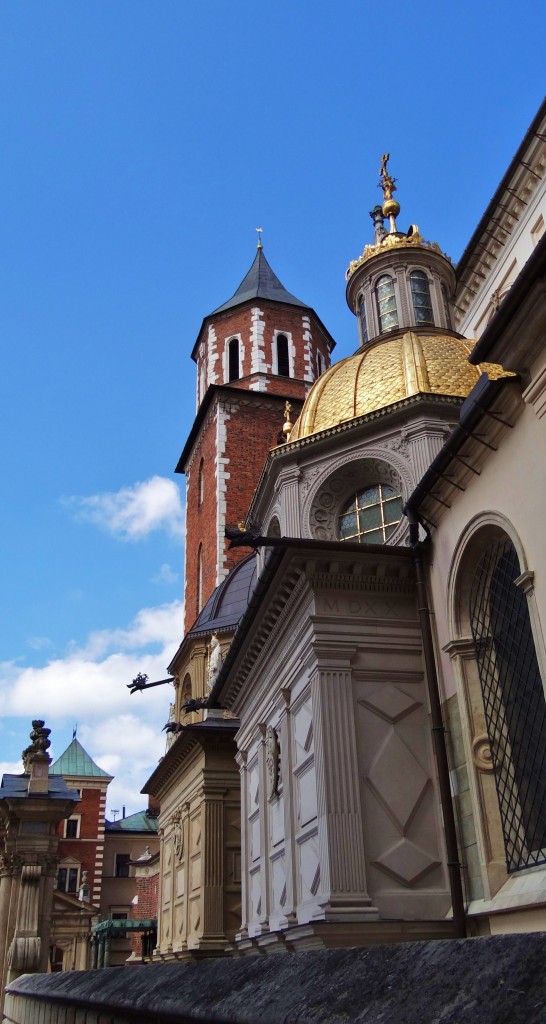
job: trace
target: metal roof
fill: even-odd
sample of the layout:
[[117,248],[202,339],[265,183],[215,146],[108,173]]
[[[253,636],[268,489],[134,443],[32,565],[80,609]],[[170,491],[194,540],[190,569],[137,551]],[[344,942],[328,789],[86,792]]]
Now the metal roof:
[[254,298],[261,298],[309,309],[309,307],[286,290],[271,268],[263,252],[263,248],[258,248],[253,264],[232,298],[215,310],[212,315],[228,310]]
[[158,820],[156,816],[150,815],[147,809],[117,820],[113,822],[106,820],[104,829],[108,832],[126,832],[142,832],[157,833],[158,827]]
[[74,738],[68,747],[60,757],[52,764],[49,770],[50,775],[97,777],[108,779],[113,778],[108,773],[96,764],[78,740]]
[[189,631],[187,636],[194,636],[203,633],[210,633],[220,630],[235,627],[246,609],[257,580],[257,564],[255,554],[251,554],[236,564],[222,583],[215,589]]
[[79,798],[77,791],[68,787],[63,777],[48,777],[48,793],[28,793],[28,789],[30,777],[28,773],[17,775],[7,774],[3,775],[0,790],[0,799],[10,798],[53,799],[65,800],[70,799],[78,802]]

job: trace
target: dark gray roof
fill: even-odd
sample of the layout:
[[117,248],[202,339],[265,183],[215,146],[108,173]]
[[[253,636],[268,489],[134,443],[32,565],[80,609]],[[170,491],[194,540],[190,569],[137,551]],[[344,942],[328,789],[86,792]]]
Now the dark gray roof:
[[235,627],[246,609],[257,581],[256,556],[252,553],[236,565],[221,584],[216,589],[208,600],[188,634],[189,637],[202,633],[210,633],[223,629]]
[[[15,775],[4,774],[0,788],[0,799],[11,798],[29,798],[28,788],[30,776],[26,774]],[[61,776],[49,775],[48,782],[48,794],[30,794],[31,799],[60,799],[64,800],[71,799],[78,801],[80,797],[75,789],[69,789],[65,781]]]
[[305,308],[310,308],[286,290],[271,268],[261,248],[258,248],[253,264],[232,298],[216,309],[212,315],[228,310],[254,298],[261,298]]

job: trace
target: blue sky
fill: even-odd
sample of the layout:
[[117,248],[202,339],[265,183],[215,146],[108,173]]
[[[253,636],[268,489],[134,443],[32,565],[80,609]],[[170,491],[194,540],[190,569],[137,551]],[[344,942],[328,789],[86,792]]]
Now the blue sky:
[[[140,670],[161,679],[182,634],[183,482],[172,473],[194,415],[194,365],[189,357],[202,317],[231,296],[253,260],[257,226],[263,226],[266,256],[286,287],[314,308],[337,340],[340,358],[356,348],[356,326],[344,299],[344,270],[372,236],[368,211],[377,202],[379,157],[388,150],[398,183],[401,228],[413,223],[457,260],[545,93],[542,62],[532,51],[546,30],[545,10],[524,0],[516,8],[506,3],[346,3],[300,0],[274,2],[151,0],[22,0],[1,5],[0,258],[3,436],[0,663],[0,768],[15,766],[34,717],[44,717],[53,731],[53,754],[60,755],[78,721],[78,736],[98,762],[115,774],[109,806],[137,809],[144,801],[137,793],[163,749],[161,730],[169,709],[167,687],[129,698],[125,685]],[[524,46],[516,41],[520,26],[534,27]]]

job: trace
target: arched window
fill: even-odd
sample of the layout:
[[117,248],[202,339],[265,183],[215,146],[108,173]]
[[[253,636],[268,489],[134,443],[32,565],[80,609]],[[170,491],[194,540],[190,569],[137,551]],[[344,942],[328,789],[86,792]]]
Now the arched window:
[[239,338],[231,338],[228,344],[228,378],[229,382],[239,379],[240,375]]
[[279,376],[290,377],[290,370],[289,355],[288,340],[286,336],[282,334],[279,334],[276,339],[277,363],[277,372]]
[[393,533],[402,517],[403,504],[401,494],[391,486],[379,483],[369,487],[357,493],[343,506],[339,518],[339,534],[340,540],[374,544],[384,544]]
[[361,344],[363,345],[368,342],[368,333],[366,316],[365,301],[363,295],[360,300],[359,309],[360,328],[361,338]]
[[420,270],[415,270],[410,273],[410,283],[415,321],[416,325],[425,324],[433,324],[434,322],[429,282],[426,273]]
[[486,547],[476,563],[469,594],[469,616],[484,705],[486,725],[492,754],[508,872],[546,862],[546,702],[535,649],[526,595],[515,582],[521,573],[517,552],[509,538],[500,537]]
[[204,460],[205,459],[201,458],[199,466],[198,479],[198,504],[199,508],[202,505],[204,496]]
[[203,589],[203,547],[201,543],[198,548],[197,561],[197,605],[196,614],[198,614],[202,607]]
[[380,327],[381,332],[395,328],[399,326],[396,298],[393,278],[389,275],[384,275],[377,280],[376,290],[376,294]]
[[317,359],[317,376],[321,375],[324,369],[324,361],[321,353],[317,351],[316,357]]

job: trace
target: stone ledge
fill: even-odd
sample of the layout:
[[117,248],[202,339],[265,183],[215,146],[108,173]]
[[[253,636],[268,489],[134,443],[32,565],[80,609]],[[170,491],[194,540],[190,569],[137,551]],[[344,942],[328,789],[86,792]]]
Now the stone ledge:
[[17,1024],[38,1020],[45,1023],[96,1021],[135,1024],[147,1021],[156,1024],[331,1024],[384,1024],[388,1021],[405,1024],[458,1024],[462,1021],[478,1021],[482,1024],[542,1024],[546,1018],[546,933],[534,933],[452,941],[438,941],[378,946],[366,949],[340,949],[269,957],[264,955],[184,964],[151,964],[137,969],[111,968],[100,971],[25,976],[8,986],[5,1015]]

